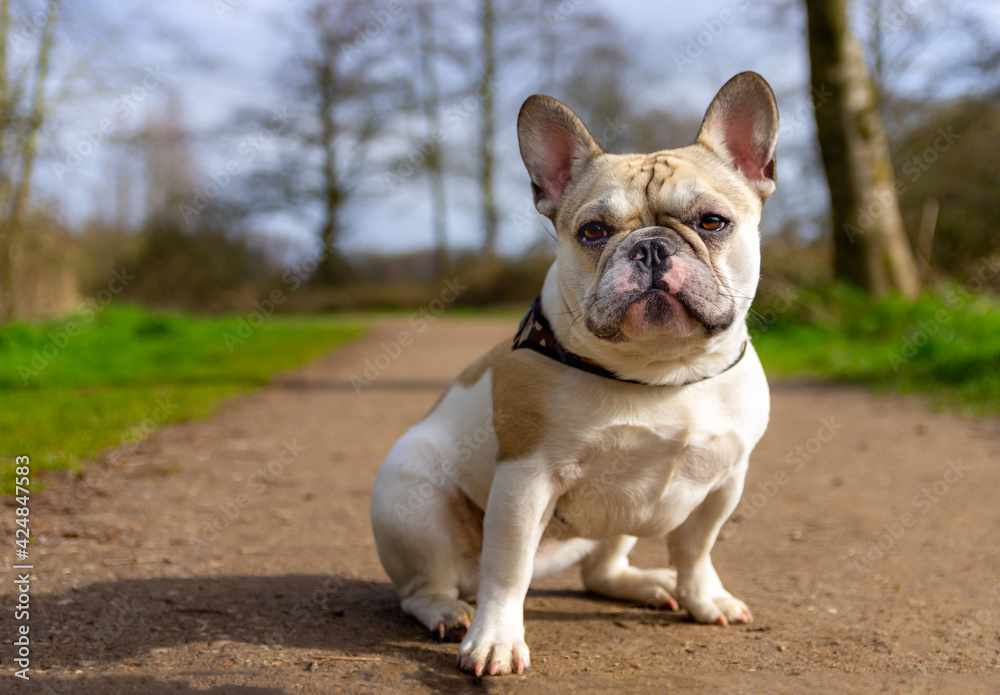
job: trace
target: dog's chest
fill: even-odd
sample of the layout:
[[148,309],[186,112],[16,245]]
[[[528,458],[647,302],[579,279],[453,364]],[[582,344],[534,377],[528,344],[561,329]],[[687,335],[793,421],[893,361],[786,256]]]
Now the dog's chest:
[[708,491],[740,461],[743,447],[740,437],[733,431],[665,426],[661,428],[630,425],[612,425],[602,429],[584,446],[576,460],[565,468],[563,473],[574,477],[574,485],[557,501],[553,522],[559,534],[601,538],[622,534],[641,536],[662,536],[680,524],[705,497]]

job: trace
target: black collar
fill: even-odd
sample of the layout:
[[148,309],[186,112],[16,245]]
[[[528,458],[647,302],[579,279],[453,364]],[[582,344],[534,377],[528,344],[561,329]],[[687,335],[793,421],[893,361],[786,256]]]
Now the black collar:
[[649,386],[685,386],[700,382],[729,371],[739,363],[746,353],[747,341],[743,342],[740,352],[735,361],[716,375],[703,376],[681,384],[656,385],[634,380],[621,378],[592,360],[569,351],[557,338],[541,308],[541,297],[538,296],[522,320],[513,342],[512,349],[524,348],[533,350],[545,356],[569,366],[603,377],[623,382]]

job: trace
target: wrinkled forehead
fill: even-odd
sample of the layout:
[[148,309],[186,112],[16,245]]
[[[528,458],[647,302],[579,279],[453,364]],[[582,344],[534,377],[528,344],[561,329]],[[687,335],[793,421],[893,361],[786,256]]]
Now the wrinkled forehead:
[[622,228],[636,228],[664,224],[665,218],[688,220],[710,212],[723,215],[735,220],[760,214],[760,201],[736,172],[727,167],[713,154],[697,146],[645,155],[601,155],[573,193],[573,204],[564,207],[573,217],[564,221],[574,227],[587,221],[598,219]]

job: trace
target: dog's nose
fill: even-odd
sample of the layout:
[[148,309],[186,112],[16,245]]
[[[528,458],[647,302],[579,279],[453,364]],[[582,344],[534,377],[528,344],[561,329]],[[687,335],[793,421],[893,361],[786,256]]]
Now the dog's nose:
[[639,262],[652,270],[668,268],[670,264],[669,257],[675,255],[677,251],[676,247],[668,240],[663,238],[648,238],[638,242],[630,249],[629,258],[634,261]]

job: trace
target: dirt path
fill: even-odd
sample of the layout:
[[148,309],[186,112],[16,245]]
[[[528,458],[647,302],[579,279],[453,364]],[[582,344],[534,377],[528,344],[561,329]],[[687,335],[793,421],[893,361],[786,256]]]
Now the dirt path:
[[[400,612],[376,556],[368,521],[369,492],[378,466],[393,441],[424,414],[459,368],[513,330],[511,322],[441,321],[419,336],[358,396],[349,381],[407,326],[403,323],[381,323],[368,338],[282,380],[274,387],[232,402],[212,421],[166,428],[131,450],[117,451],[113,468],[95,470],[82,482],[61,481],[33,500],[32,681],[28,685],[12,677],[14,575],[4,566],[0,692],[92,693],[411,693],[484,691],[535,693],[998,693],[1000,687],[1000,423],[931,413],[916,402],[869,397],[857,389],[775,385],[771,428],[752,459],[750,479],[738,512],[726,526],[713,558],[729,589],[748,601],[758,620],[750,626],[724,628],[692,624],[683,616],[585,596],[575,573],[567,572],[530,591],[525,620],[533,664],[529,674],[476,683],[455,668],[456,644],[437,644]],[[637,565],[661,564],[660,544],[644,540],[632,556]],[[0,506],[4,559],[12,556],[13,509]]]

